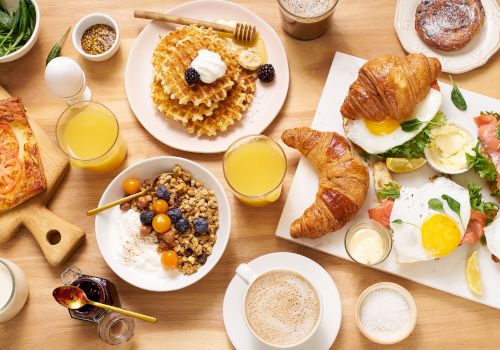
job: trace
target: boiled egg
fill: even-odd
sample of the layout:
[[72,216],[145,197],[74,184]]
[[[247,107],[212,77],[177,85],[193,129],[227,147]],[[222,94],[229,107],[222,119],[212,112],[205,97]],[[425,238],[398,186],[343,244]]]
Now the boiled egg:
[[[468,190],[443,176],[430,183],[426,184],[420,188],[402,187],[400,193],[400,198],[395,200],[390,219],[390,225],[393,237],[393,246],[397,254],[397,262],[402,263],[408,263],[431,260],[443,257],[453,252],[459,245],[464,234],[470,218],[471,208]],[[443,196],[456,204],[451,204],[443,198]],[[458,210],[456,203],[460,204]]]
[[367,152],[371,154],[378,154],[383,153],[412,139],[425,128],[430,121],[434,118],[440,107],[442,100],[442,93],[432,87],[427,95],[415,108],[412,115],[404,120],[411,120],[415,119],[421,122],[415,130],[407,132],[402,129],[400,125],[400,121],[397,121],[388,117],[384,120],[380,122],[376,122],[365,119],[358,119],[354,120],[348,119],[344,119],[344,128],[347,138]]
[[500,258],[500,212],[494,220],[494,221],[484,228],[484,232],[486,239],[488,248],[493,255]]

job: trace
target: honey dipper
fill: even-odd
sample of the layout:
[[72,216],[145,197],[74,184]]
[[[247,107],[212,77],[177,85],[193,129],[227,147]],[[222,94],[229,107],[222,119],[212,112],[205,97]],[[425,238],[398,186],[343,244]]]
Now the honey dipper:
[[231,33],[235,39],[244,42],[249,43],[253,41],[256,35],[256,26],[239,22],[234,27],[229,25],[222,24],[201,20],[177,16],[157,12],[138,10],[134,10],[134,17],[138,18],[163,21],[185,25],[190,25],[192,24],[211,28],[218,32]]

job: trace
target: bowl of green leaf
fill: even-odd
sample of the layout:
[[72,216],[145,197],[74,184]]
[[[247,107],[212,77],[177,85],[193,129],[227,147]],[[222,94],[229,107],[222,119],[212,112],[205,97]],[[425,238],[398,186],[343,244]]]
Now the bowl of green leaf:
[[40,29],[40,11],[38,5],[35,0],[0,0],[0,63],[10,62],[20,58],[26,54],[34,45],[38,38]]

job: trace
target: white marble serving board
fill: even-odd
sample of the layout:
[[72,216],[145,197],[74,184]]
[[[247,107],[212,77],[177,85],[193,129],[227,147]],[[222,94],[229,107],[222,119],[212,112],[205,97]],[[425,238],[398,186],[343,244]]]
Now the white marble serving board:
[[[491,260],[489,251],[478,242],[475,246],[463,245],[450,255],[438,260],[408,264],[396,264],[396,254],[394,250],[384,262],[374,267],[378,269],[436,289],[500,309],[500,263],[496,264]],[[280,237],[350,261],[344,247],[344,239],[349,223],[342,229],[315,240],[292,238],[289,233],[290,224],[303,213],[305,209],[313,203],[318,185],[318,177],[308,160],[302,157],[298,165],[276,233]],[[335,56],[311,128],[324,131],[335,131],[343,135],[342,121],[339,110],[351,84],[357,77],[358,71],[365,60],[338,52]],[[451,85],[439,82],[444,99],[440,110],[451,120],[455,121],[468,128],[477,137],[477,129],[472,118],[482,111],[500,111],[500,101],[496,99],[461,89],[468,105],[467,111],[459,111],[452,103],[450,99]],[[478,249],[479,262],[484,288],[483,297],[478,297],[471,293],[467,287],[465,273],[466,258],[473,249]],[[435,174],[427,165],[411,174],[396,174],[395,179],[403,185],[417,187],[429,182],[429,178]],[[367,209],[376,206],[377,202],[371,177],[370,186],[365,204],[352,221],[368,218]],[[469,179],[484,186],[484,182],[472,170],[465,174],[452,178],[464,186]],[[485,194],[485,200],[494,200],[489,195]]]

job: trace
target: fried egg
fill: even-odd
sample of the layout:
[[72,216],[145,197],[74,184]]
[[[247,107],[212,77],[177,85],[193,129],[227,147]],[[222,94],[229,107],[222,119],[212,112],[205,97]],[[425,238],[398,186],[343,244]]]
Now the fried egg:
[[349,119],[344,119],[344,128],[347,138],[367,152],[371,154],[379,154],[387,151],[412,139],[425,128],[430,121],[434,118],[440,107],[442,100],[442,93],[432,87],[426,97],[416,106],[412,115],[404,120],[411,120],[416,119],[422,123],[414,131],[408,132],[402,130],[400,122],[387,117],[384,121],[376,122],[364,119],[353,120]]
[[484,233],[486,238],[487,246],[491,253],[497,257],[500,257],[500,213],[498,213],[494,221],[484,228]]
[[[395,200],[390,219],[390,226],[392,230],[393,245],[397,254],[397,262],[406,263],[431,260],[445,256],[453,252],[459,245],[464,234],[471,215],[471,208],[468,190],[446,178],[440,177],[434,181],[426,184],[420,188],[401,187],[400,198]],[[460,204],[459,216],[443,197],[443,195],[447,196]],[[433,199],[434,205],[428,203]]]

